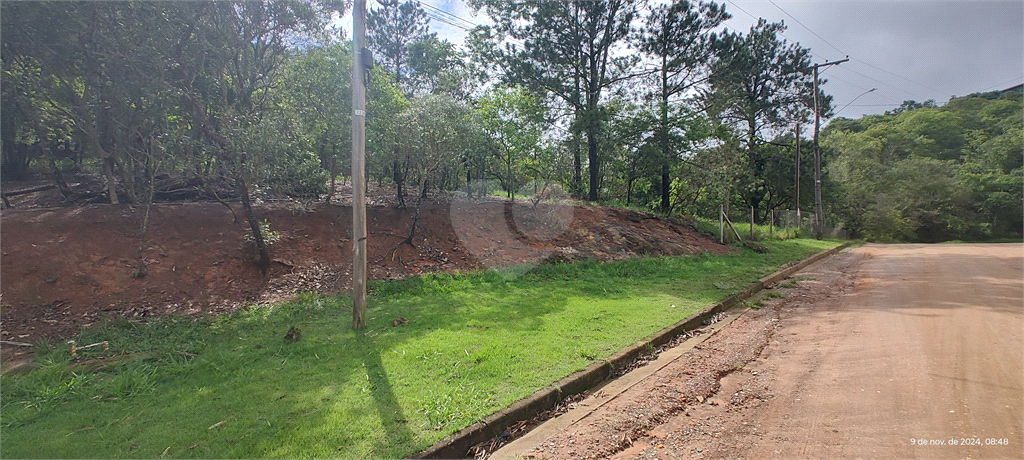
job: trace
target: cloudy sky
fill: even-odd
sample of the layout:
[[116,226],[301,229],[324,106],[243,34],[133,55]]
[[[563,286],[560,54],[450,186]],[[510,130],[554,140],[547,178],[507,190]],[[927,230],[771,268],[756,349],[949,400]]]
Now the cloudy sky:
[[[761,17],[773,22],[784,21],[787,27],[783,38],[809,48],[816,64],[850,57],[850,62],[828,67],[821,76],[828,81],[823,90],[834,96],[834,106],[841,116],[855,118],[865,114],[881,113],[897,106],[904,100],[922,101],[932,99],[943,105],[952,96],[1007,88],[1024,82],[1024,2],[1017,0],[987,1],[956,1],[739,0],[725,2],[733,17],[725,26],[745,33]],[[474,15],[460,0],[420,0],[432,18],[431,28],[444,38],[460,45],[466,34],[464,28],[489,22],[484,14]],[[351,18],[345,17],[346,29],[351,29]],[[371,1],[370,8],[380,6]]]

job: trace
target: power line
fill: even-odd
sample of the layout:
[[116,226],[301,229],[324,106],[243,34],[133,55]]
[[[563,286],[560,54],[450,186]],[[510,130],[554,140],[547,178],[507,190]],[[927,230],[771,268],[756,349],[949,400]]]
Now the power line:
[[452,21],[448,20],[438,16],[432,15],[428,12],[428,17],[433,20],[449,25],[467,32],[471,30],[471,29],[465,27]]
[[[851,59],[867,66],[904,80],[914,84],[937,92],[944,95],[948,95],[948,93],[944,91],[916,81],[882,68],[878,67],[867,62],[856,58]],[[795,17],[787,12],[772,0],[769,0],[770,3],[786,15],[791,18],[808,31],[837,51],[848,56],[849,54],[844,52],[804,24]]]
[[[447,24],[467,32],[470,32],[472,29],[481,25],[477,23],[461,17],[437,7],[421,2],[420,5],[425,7],[429,10],[425,10],[430,18],[442,23]],[[506,37],[505,40],[521,47],[525,46],[522,41]]]
[[[852,87],[865,91],[869,90],[868,89],[845,80],[838,77],[834,75],[829,76],[829,81],[834,80],[844,83]],[[898,105],[900,102],[879,94],[877,95],[882,98],[890,101]]]
[[[919,99],[925,99],[920,96],[903,89],[894,86],[859,72],[844,67],[843,69],[850,71],[857,74],[881,84],[897,90],[911,95]],[[745,10],[734,2],[731,5],[752,18],[756,20],[760,20],[761,18],[755,16]],[[793,18],[795,20],[801,25],[813,34],[817,36],[819,35],[811,30],[805,25],[801,23],[795,18]],[[862,88],[858,86],[840,79],[833,76],[835,79],[859,88],[860,89],[864,90],[867,88]],[[780,32],[779,35],[788,40],[795,43],[799,43],[796,41],[791,39]],[[830,43],[829,42],[829,46],[831,46],[842,53],[843,52]],[[777,6],[776,4],[775,6],[792,18],[793,17]],[[812,57],[817,57],[812,53],[808,51],[808,55]],[[891,100],[887,96],[886,99]],[[736,30],[735,27],[731,29]],[[863,61],[857,60],[859,62]]]
[[915,84],[922,87],[935,91],[944,95],[950,95],[944,91],[935,88],[915,81],[878,67],[859,59],[853,58],[853,60],[878,70],[902,79]]
[[462,23],[471,28],[480,25],[469,20],[456,15],[443,9],[427,4],[423,3],[422,5],[442,15]]
[[[427,12],[440,21],[460,28],[464,30],[469,30],[478,25],[478,24],[460,17],[437,7],[424,3],[420,4],[429,10]],[[452,24],[452,22],[457,22],[462,24]]]
[[731,3],[733,4],[731,5],[735,7],[752,18],[756,20],[762,19],[760,18],[755,16],[745,10],[741,7],[735,3]]
[[441,16],[436,14],[431,11],[426,11],[428,17],[432,20],[434,20],[468,32],[471,29],[457,23],[450,19]]
[[849,68],[841,68],[844,70],[855,73],[863,77],[874,81],[880,84],[884,85],[915,97],[919,99],[928,99],[928,98],[918,95],[905,89],[900,88],[857,71],[853,70]]
[[979,92],[985,92],[1002,86],[1016,81],[1024,79],[1024,77],[1022,77],[1018,76],[1006,81],[997,84],[984,89]]
[[784,10],[772,0],[769,0],[769,2],[787,16],[795,21],[809,31],[814,35],[830,46],[841,54],[848,55],[845,53],[827,40],[823,37],[812,30],[796,18]]
[[[742,12],[756,21],[758,21],[765,18],[758,17],[751,14],[735,3],[732,3],[732,6],[738,9]],[[785,39],[792,43],[798,44],[799,42],[790,38],[783,33],[778,31],[778,35],[782,36]],[[818,58],[818,56],[815,56],[808,48],[808,55],[813,58]],[[733,27],[732,29],[736,32],[742,34],[742,32]],[[725,29],[729,29],[729,26],[724,26]]]
[[834,80],[844,83],[852,87],[859,89],[863,91],[867,91],[868,89],[861,86],[832,75],[832,76],[829,77],[829,81]]

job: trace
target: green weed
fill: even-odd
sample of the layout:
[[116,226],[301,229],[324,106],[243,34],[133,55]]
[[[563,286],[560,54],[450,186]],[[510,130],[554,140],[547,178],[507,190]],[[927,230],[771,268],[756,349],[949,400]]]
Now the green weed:
[[[591,262],[536,266],[513,277],[490,271],[462,274],[434,274],[402,280],[371,282],[366,330],[352,331],[350,298],[308,295],[284,304],[253,306],[213,320],[166,316],[144,323],[115,320],[97,325],[75,339],[80,346],[107,340],[109,346],[81,350],[73,361],[67,344],[42,344],[37,348],[39,368],[23,375],[4,376],[0,385],[0,437],[5,455],[15,457],[153,457],[181,458],[240,457],[252,458],[285,457],[399,458],[412,454],[551,383],[688,316],[775,270],[780,265],[835,245],[825,240],[765,241],[771,253],[637,259],[605,264]],[[292,327],[302,331],[301,339],[287,343],[283,338]]]

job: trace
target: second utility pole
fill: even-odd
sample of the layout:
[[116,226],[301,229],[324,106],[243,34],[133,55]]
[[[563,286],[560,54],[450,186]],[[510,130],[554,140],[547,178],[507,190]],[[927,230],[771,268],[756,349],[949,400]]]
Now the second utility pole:
[[801,223],[800,196],[800,124],[798,120],[796,124],[795,134],[796,142],[795,164],[796,162],[795,173],[795,201],[797,221],[798,230]]
[[847,58],[842,60],[820,64],[814,64],[813,69],[813,81],[814,112],[815,112],[813,141],[815,168],[815,237],[820,241],[823,237],[823,210],[821,198],[821,168],[819,140],[820,113],[818,92],[818,69],[825,66],[834,65],[849,61]]

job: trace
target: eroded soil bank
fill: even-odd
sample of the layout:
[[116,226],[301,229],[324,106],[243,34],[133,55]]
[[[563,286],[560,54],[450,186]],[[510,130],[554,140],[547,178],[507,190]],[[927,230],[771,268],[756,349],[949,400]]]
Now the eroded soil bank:
[[[251,263],[256,253],[247,239],[247,224],[235,221],[231,210],[217,202],[159,203],[152,207],[144,240],[140,229],[146,208],[97,204],[67,207],[17,207],[3,210],[0,225],[2,311],[0,315],[3,340],[29,343],[67,337],[83,327],[113,316],[141,319],[152,315],[225,313],[249,303],[282,299],[301,291],[333,293],[351,286],[351,208],[346,205],[301,204],[290,201],[259,206],[257,213],[280,238],[271,248],[272,268],[265,276]],[[396,208],[390,205],[371,205],[368,210],[370,278],[377,279],[397,278],[429,272],[449,272],[589,258],[604,261],[647,255],[671,255],[730,252],[729,248],[701,236],[685,219],[663,219],[647,213],[568,203],[548,207],[489,198],[471,200],[447,197],[424,202],[411,243],[407,242],[416,210]],[[234,213],[242,217],[240,206],[233,202]],[[145,275],[140,272],[140,259],[145,265]]]

